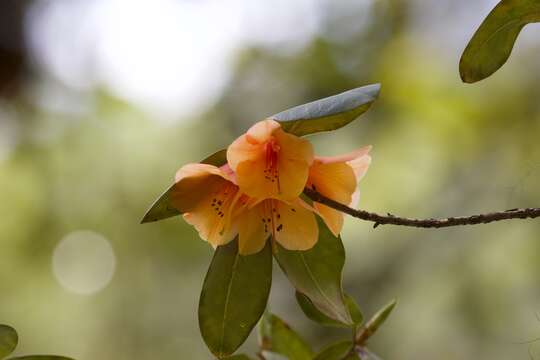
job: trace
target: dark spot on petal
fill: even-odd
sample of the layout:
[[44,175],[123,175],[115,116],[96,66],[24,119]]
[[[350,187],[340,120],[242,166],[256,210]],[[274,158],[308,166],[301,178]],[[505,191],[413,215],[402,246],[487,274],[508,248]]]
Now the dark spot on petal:
[[279,232],[283,229],[283,224],[280,224],[277,228],[276,230]]

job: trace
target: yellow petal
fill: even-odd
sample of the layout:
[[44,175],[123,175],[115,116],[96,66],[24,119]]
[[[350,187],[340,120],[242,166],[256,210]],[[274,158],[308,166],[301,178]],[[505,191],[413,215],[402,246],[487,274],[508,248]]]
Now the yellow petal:
[[233,205],[240,205],[235,201],[238,197],[238,187],[227,179],[227,175],[218,168],[214,166],[202,164],[188,164],[179,170],[176,177],[177,181],[174,186],[171,196],[172,205],[184,214],[184,219],[196,228],[201,238],[208,241],[215,247],[226,243],[234,238],[237,232],[236,226],[231,219]]
[[236,181],[242,191],[251,197],[266,198],[277,198],[287,200],[291,200],[299,196],[306,184],[309,168],[313,160],[313,150],[311,144],[306,140],[284,132],[276,121],[268,119],[256,124],[230,145],[227,151],[227,157],[229,165],[236,173]]
[[227,161],[232,170],[237,171],[237,168],[240,163],[246,161],[254,160],[261,157],[264,161],[265,146],[271,137],[273,132],[280,127],[279,123],[273,120],[268,119],[254,124],[247,132],[236,139],[227,149]]
[[237,220],[239,235],[239,253],[242,255],[248,255],[256,253],[263,249],[267,239],[270,237],[271,233],[267,224],[265,227],[266,219],[264,208],[264,204],[262,202],[244,212]]
[[351,197],[357,186],[356,178],[352,167],[343,162],[339,163],[328,163],[326,164],[315,161],[313,165],[310,169],[309,180],[309,185],[315,190],[325,196],[343,204],[349,204],[351,200]]
[[342,229],[344,221],[344,214],[339,211],[319,203],[315,202],[313,205],[327,226],[333,234],[337,237],[340,233]]
[[279,147],[278,164],[279,190],[276,197],[286,200],[291,200],[299,196],[302,192],[306,184],[309,172],[309,168],[313,162],[313,148],[310,142],[305,139],[289,134],[278,128],[274,134]]
[[312,212],[308,210],[298,201],[288,204],[278,200],[267,200],[272,202],[273,219],[272,223],[275,240],[288,250],[307,250],[312,248],[316,243],[318,239],[318,227],[315,216]]
[[[310,169],[308,186],[312,188],[324,196],[343,204],[348,204],[352,201],[352,196],[356,189],[357,185],[355,174],[351,166],[344,162],[332,163],[323,163],[316,160]],[[337,236],[341,231],[343,224],[343,213],[318,203],[313,204],[326,224],[333,234]]]

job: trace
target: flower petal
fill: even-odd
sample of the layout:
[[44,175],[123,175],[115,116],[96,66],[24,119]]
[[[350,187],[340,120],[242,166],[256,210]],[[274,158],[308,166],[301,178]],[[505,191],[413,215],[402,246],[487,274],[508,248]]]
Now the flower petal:
[[314,202],[313,206],[317,211],[325,223],[332,233],[337,237],[340,233],[342,229],[344,221],[344,214],[339,211],[319,203]]
[[[352,167],[344,162],[334,162],[324,163],[316,160],[311,168],[308,182],[308,186],[312,188],[324,196],[343,204],[349,204],[352,199],[352,195],[355,191],[357,186],[356,178]],[[314,203],[314,207],[319,211],[320,215],[333,234],[337,236],[341,231],[343,224],[343,213],[318,203]]]
[[359,182],[364,176],[370,166],[372,158],[367,154],[347,162],[347,164],[351,166],[352,167],[356,177],[356,181]]
[[227,157],[229,165],[236,173],[236,180],[241,190],[251,197],[266,198],[277,198],[287,200],[292,200],[300,195],[306,183],[310,165],[313,161],[313,149],[309,141],[287,133],[282,130],[277,122],[273,120],[265,120],[252,126],[247,133],[235,140],[229,147],[227,151]]
[[368,154],[373,146],[369,145],[342,155],[334,156],[322,157],[318,156],[315,158],[318,162],[328,164],[326,163],[349,162],[362,157]]
[[280,127],[279,123],[273,120],[268,119],[254,124],[247,132],[236,139],[227,149],[227,161],[232,170],[237,171],[237,168],[240,163],[246,161],[254,160],[264,155],[266,142],[271,138],[273,132]]
[[313,148],[311,144],[308,140],[289,134],[279,129],[274,132],[276,141],[280,149],[278,157],[278,165],[279,187],[278,198],[286,200],[292,200],[301,194],[306,184],[309,172],[309,168],[313,162]]
[[277,200],[273,200],[275,209],[276,209],[273,223],[274,227],[274,234],[275,240],[288,250],[307,250],[313,247],[316,243],[318,239],[318,225],[314,214],[297,201],[290,204]]
[[237,219],[239,234],[239,253],[242,255],[248,255],[256,253],[263,249],[267,239],[270,237],[271,233],[269,227],[265,225],[266,217],[264,211],[264,203],[260,203],[249,210]]
[[234,238],[237,232],[236,228],[230,218],[233,211],[232,207],[237,204],[238,192],[238,187],[227,179],[227,175],[215,166],[203,164],[188,164],[179,170],[176,177],[177,181],[174,186],[171,196],[171,204],[184,214],[184,219],[196,228],[201,238],[208,241],[215,247],[226,243]]

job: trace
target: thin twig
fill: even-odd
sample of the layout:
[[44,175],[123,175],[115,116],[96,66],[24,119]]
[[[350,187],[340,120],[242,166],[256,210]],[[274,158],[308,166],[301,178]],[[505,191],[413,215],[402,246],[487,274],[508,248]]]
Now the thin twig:
[[356,218],[372,222],[374,223],[374,227],[387,224],[421,228],[440,228],[465,225],[487,224],[493,222],[514,219],[531,219],[540,217],[540,208],[524,208],[467,216],[453,217],[438,219],[431,218],[427,219],[414,219],[401,217],[390,214],[384,215],[366,211],[353,209],[345,205],[328,198],[317,192],[306,187],[303,192],[312,200],[345,213]]

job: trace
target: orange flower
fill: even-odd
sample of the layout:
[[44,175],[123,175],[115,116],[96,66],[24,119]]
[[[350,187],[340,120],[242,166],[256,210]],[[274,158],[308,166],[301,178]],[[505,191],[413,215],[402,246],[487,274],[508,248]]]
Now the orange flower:
[[[347,154],[334,157],[315,157],[313,164],[309,170],[309,175],[306,187],[313,189],[326,197],[346,205],[353,206],[357,203],[359,196],[357,189],[357,184],[366,172],[371,162],[371,158],[368,154],[372,146],[367,146]],[[331,231],[336,237],[340,233],[343,225],[343,213],[322,204],[314,202],[313,206]]]
[[318,239],[318,226],[314,215],[308,204],[304,202],[298,197],[294,201],[286,202],[275,199],[265,199],[251,206],[242,216],[238,217],[239,241],[239,250],[241,254],[249,254],[258,252],[263,248],[268,238],[272,237],[272,241],[276,241],[289,250],[307,250],[313,247]]
[[227,243],[233,239],[238,233],[236,225],[231,216],[239,213],[238,209],[242,208],[246,203],[247,197],[243,196],[238,187],[233,181],[233,175],[228,166],[219,168],[206,164],[187,164],[178,171],[175,178],[176,182],[173,188],[171,202],[175,208],[182,213],[185,220],[196,228],[201,238],[209,242],[214,248]]
[[236,174],[238,186],[248,195],[260,199],[273,198],[290,201],[301,195],[307,180],[309,168],[313,161],[313,149],[309,141],[287,133],[282,130],[279,123],[271,119],[267,119],[254,124],[249,130],[234,141],[227,150],[227,159],[230,166]]
[[315,244],[318,238],[318,227],[313,213],[309,206],[298,198],[288,202],[275,199],[260,200],[243,194],[235,183],[235,175],[227,165],[220,168],[205,164],[189,164],[182,167],[176,174],[176,182],[172,192],[171,199],[173,206],[183,213],[184,219],[196,228],[201,238],[209,242],[214,248],[227,243],[232,240],[238,235],[239,240],[239,254],[246,255],[256,253],[264,248],[266,241],[270,238],[289,250],[307,250]]

